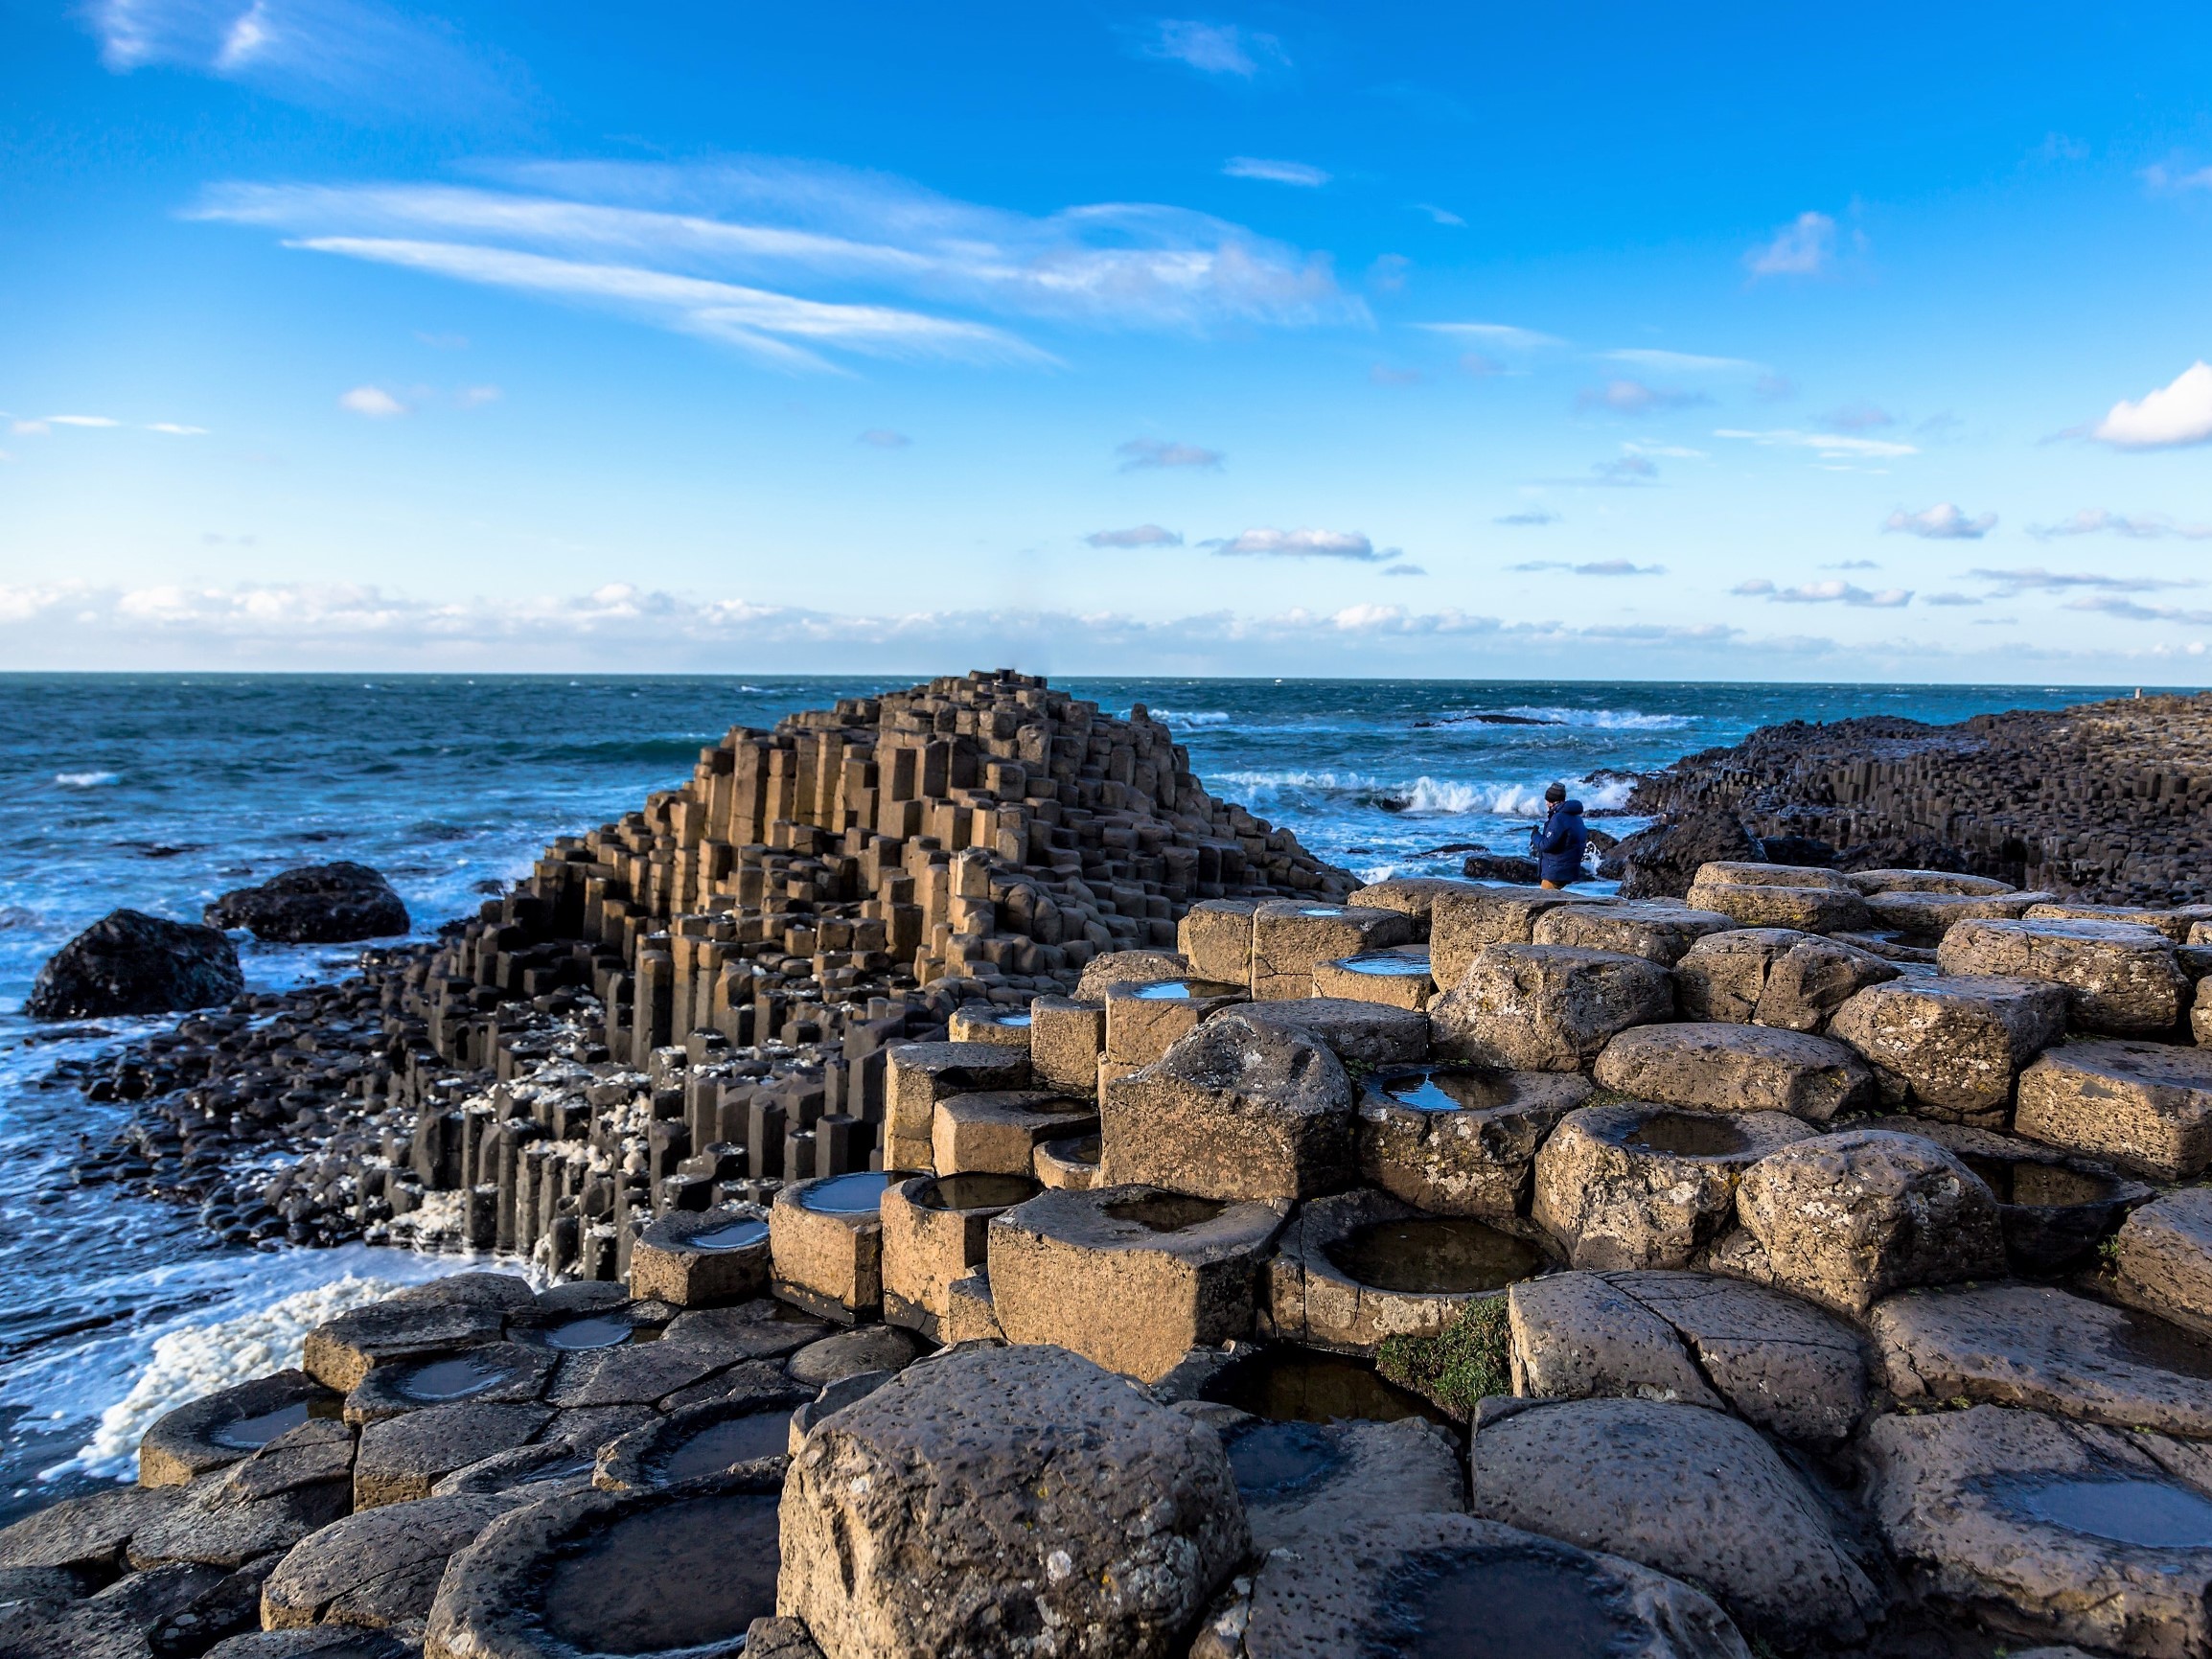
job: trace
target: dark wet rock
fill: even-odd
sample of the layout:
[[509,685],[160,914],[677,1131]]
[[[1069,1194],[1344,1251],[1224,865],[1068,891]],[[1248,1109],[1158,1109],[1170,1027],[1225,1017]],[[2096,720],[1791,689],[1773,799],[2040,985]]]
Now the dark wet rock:
[[1181,1409],[1216,1428],[1227,1449],[1257,1555],[1302,1545],[1319,1548],[1357,1522],[1378,1513],[1452,1513],[1465,1509],[1464,1483],[1456,1441],[1447,1430],[1419,1417],[1389,1422],[1306,1422],[1258,1418],[1226,1406],[1191,1405]]
[[23,1009],[31,1018],[46,1020],[158,1013],[225,1003],[245,990],[234,945],[219,930],[153,916],[132,910],[118,910],[77,935],[40,969]]
[[340,862],[288,870],[259,886],[225,892],[205,910],[203,921],[218,929],[244,928],[261,940],[298,943],[337,943],[406,933],[411,924],[404,904],[380,873],[357,863]]
[[1539,881],[1540,867],[1534,859],[1512,855],[1497,855],[1485,852],[1469,854],[1463,860],[1462,873],[1466,879],[1533,886]]
[[342,1515],[349,1509],[353,1440],[350,1429],[335,1419],[310,1419],[223,1473],[187,1486],[174,1507],[132,1533],[128,1548],[129,1564],[142,1570],[171,1562],[192,1562],[235,1569],[263,1556],[273,1556]]
[[134,1534],[159,1525],[174,1508],[180,1494],[167,1489],[127,1488],[63,1500],[0,1530],[0,1569],[61,1569],[103,1582],[125,1570],[127,1551]]
[[530,1344],[504,1342],[466,1348],[375,1368],[346,1398],[343,1412],[348,1421],[358,1425],[462,1402],[524,1402],[540,1398],[560,1362],[560,1353]]
[[473,1541],[491,1523],[516,1507],[518,1498],[500,1494],[467,1494],[396,1503],[340,1519],[295,1545],[278,1564],[263,1588],[262,1616],[265,1627],[276,1629],[323,1624],[383,1628],[427,1618],[449,1557]]
[[786,1365],[794,1380],[818,1388],[852,1374],[876,1370],[901,1370],[914,1359],[919,1345],[907,1330],[894,1326],[875,1325],[826,1336],[793,1352]]
[[1685,898],[1701,865],[1717,862],[1760,862],[1765,858],[1759,845],[1732,814],[1705,812],[1656,825],[1623,839],[1607,857],[1603,869],[1619,864],[1622,898]]
[[463,1349],[497,1343],[505,1330],[506,1310],[454,1302],[426,1303],[393,1298],[349,1310],[311,1331],[305,1340],[303,1367],[317,1382],[343,1394],[352,1394],[377,1367],[417,1364]]
[[1717,1412],[1642,1399],[1587,1399],[1528,1405],[1487,1419],[1477,1430],[1470,1452],[1472,1510],[1477,1514],[1627,1557],[1706,1587],[1748,1628],[1794,1642],[1819,1635],[1854,1640],[1882,1613],[1882,1597],[1844,1548],[1823,1501],[1750,1427]]
[[785,1458],[790,1448],[793,1412],[813,1398],[815,1390],[784,1382],[742,1391],[714,1403],[686,1408],[631,1432],[602,1448],[592,1481],[600,1490],[619,1491],[675,1486],[722,1476],[735,1468]]
[[484,1657],[682,1650],[718,1659],[738,1652],[753,1621],[775,1614],[777,1597],[777,1481],[771,1476],[743,1475],[669,1489],[616,1493],[592,1490],[526,1505],[499,1518],[451,1560],[426,1623],[426,1659],[480,1659]]
[[674,1398],[746,1362],[783,1356],[826,1333],[831,1326],[770,1302],[761,1301],[726,1308],[690,1310],[672,1323],[658,1340],[569,1354],[545,1398],[564,1409],[639,1404]]
[[202,1474],[241,1461],[280,1435],[305,1422],[311,1414],[335,1415],[340,1397],[299,1370],[287,1370],[215,1392],[157,1417],[142,1439],[139,1450],[139,1484],[146,1486],[179,1486]]
[[1229,1458],[1215,1435],[1076,1355],[1047,1348],[979,1349],[921,1364],[815,1428],[792,1463],[782,1509],[781,1610],[803,1619],[826,1654],[923,1653],[1012,1659],[1163,1659],[1245,1554],[1249,1538]]
[[419,1647],[386,1631],[338,1625],[260,1631],[232,1637],[208,1649],[204,1659],[418,1659]]
[[1750,1659],[1741,1637],[1719,1607],[1694,1588],[1630,1561],[1464,1514],[1402,1514],[1370,1518],[1321,1544],[1277,1553],[1211,1607],[1191,1649],[1191,1659],[1343,1659],[1348,1655],[1404,1655],[1408,1659],[1454,1659],[1463,1654],[1512,1659]]

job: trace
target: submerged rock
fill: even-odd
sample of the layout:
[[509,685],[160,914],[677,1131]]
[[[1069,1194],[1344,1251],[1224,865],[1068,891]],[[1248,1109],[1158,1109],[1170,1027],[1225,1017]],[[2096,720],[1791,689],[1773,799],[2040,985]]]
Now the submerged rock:
[[158,1013],[224,1003],[244,992],[244,983],[233,943],[219,930],[120,909],[75,936],[39,970],[24,1010],[35,1019],[61,1019]]
[[257,887],[229,890],[205,909],[204,921],[217,928],[244,928],[261,940],[298,943],[334,943],[402,934],[409,931],[410,918],[403,901],[379,871],[356,863],[342,861],[287,871]]

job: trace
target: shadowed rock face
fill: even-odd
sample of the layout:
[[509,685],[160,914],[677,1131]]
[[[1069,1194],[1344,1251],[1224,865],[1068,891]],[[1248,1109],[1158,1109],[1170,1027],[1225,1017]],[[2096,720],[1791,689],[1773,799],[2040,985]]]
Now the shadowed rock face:
[[40,969],[24,1010],[37,1020],[157,1013],[226,1002],[245,990],[234,945],[218,930],[120,909],[76,936]]
[[260,886],[227,891],[205,910],[204,921],[217,928],[245,928],[261,940],[315,943],[343,942],[406,933],[411,923],[404,904],[380,873],[366,865],[344,861],[288,871]]

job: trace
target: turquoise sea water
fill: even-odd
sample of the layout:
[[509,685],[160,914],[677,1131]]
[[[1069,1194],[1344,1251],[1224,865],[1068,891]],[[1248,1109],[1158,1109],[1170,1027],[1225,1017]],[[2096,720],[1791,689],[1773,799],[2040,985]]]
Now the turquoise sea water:
[[[104,1140],[128,1110],[33,1085],[58,1058],[87,1055],[148,1025],[39,1031],[17,1013],[39,963],[77,931],[120,905],[193,919],[215,894],[303,863],[353,858],[385,871],[426,933],[520,873],[552,836],[603,822],[687,774],[699,749],[735,724],[768,726],[783,714],[904,682],[866,679],[439,678],[0,675],[0,1234],[9,1272],[0,1306],[0,1516],[84,1480],[128,1472],[108,1449],[79,1455],[158,1344],[181,1378],[195,1376],[194,1336],[215,1323],[255,1318],[348,1272],[394,1278],[425,1269],[378,1252],[254,1254],[212,1249],[188,1214],[68,1185],[79,1135]],[[1312,850],[1371,878],[1392,871],[1456,872],[1463,842],[1518,852],[1545,783],[1563,778],[1596,810],[1618,808],[1626,785],[1603,774],[1647,770],[1776,721],[1888,713],[1945,723],[2009,706],[2058,706],[2123,692],[2071,688],[1136,680],[1066,682],[1118,714],[1141,702],[1177,731],[1210,789],[1296,831]],[[345,970],[344,950],[247,946],[242,953],[250,982],[266,989]]]

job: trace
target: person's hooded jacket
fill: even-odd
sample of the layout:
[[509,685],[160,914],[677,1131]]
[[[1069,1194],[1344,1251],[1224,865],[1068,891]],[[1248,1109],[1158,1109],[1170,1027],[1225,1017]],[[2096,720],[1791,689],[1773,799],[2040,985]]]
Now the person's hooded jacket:
[[1532,852],[1539,862],[1539,880],[1562,886],[1587,878],[1583,861],[1588,837],[1581,801],[1570,798],[1552,808],[1543,824],[1532,833]]

